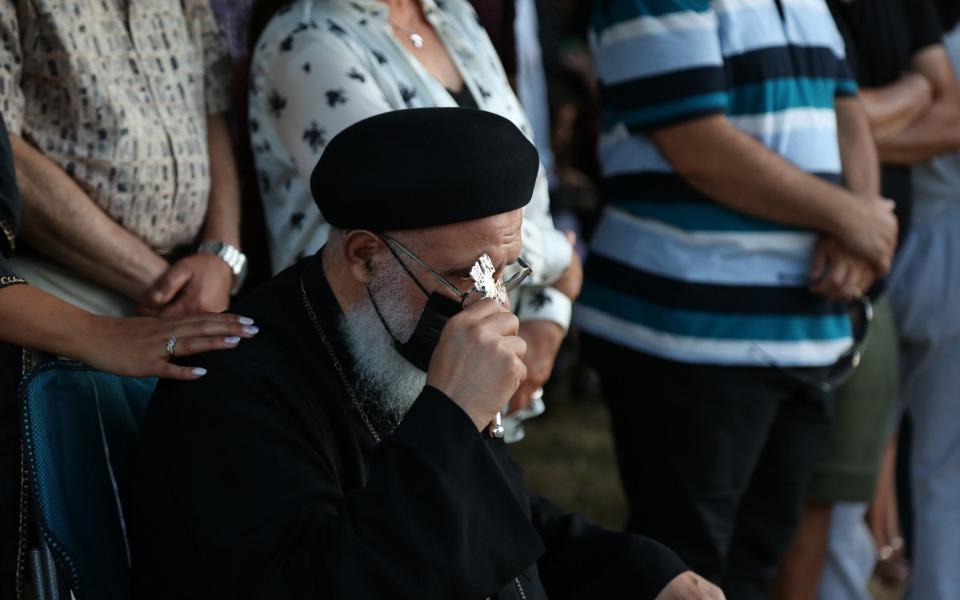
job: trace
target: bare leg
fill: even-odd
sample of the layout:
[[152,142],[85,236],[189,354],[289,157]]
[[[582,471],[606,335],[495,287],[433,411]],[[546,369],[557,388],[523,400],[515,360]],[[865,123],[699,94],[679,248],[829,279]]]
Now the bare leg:
[[884,451],[883,459],[873,502],[867,514],[867,521],[876,542],[880,558],[877,565],[876,573],[886,584],[897,585],[902,584],[909,577],[909,564],[905,556],[902,537],[899,526],[895,476],[897,445],[897,433],[895,432],[888,441]]
[[832,505],[820,502],[808,502],[804,506],[793,542],[782,560],[774,583],[772,597],[776,600],[816,600],[826,556]]

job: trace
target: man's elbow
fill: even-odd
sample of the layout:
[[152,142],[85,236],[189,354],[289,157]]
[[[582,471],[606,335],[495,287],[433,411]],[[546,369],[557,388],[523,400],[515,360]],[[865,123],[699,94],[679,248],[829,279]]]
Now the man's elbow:
[[940,154],[960,150],[960,91],[956,95],[952,94],[937,99],[926,115],[927,122],[921,127],[916,129],[914,133],[916,147],[924,149],[923,156],[916,157],[918,162]]
[[701,189],[710,188],[712,183],[716,181],[719,174],[716,169],[716,162],[702,149],[693,149],[670,156],[664,155],[664,157],[671,166],[676,174],[692,187]]
[[724,133],[733,126],[722,116],[715,116],[659,130],[650,136],[663,157],[678,175],[688,182],[694,184],[712,179],[716,175],[715,171],[716,161],[710,156],[723,146]]
[[8,133],[8,135],[10,142],[11,151],[15,161],[19,158],[22,158],[26,155],[30,154],[31,147],[28,144],[20,135],[13,133]]
[[17,134],[9,133],[10,144],[17,180],[21,195],[21,199],[25,202],[34,186],[35,180],[42,176],[55,176],[55,170],[59,168],[52,160],[38,150],[33,144]]
[[679,176],[686,180],[699,178],[703,176],[703,169],[702,162],[696,160],[698,152],[688,151],[686,152],[663,153],[665,159]]
[[947,146],[944,151],[956,151],[960,150],[960,93],[957,96],[951,99],[945,110],[944,122],[948,125],[944,128],[947,134],[945,141]]

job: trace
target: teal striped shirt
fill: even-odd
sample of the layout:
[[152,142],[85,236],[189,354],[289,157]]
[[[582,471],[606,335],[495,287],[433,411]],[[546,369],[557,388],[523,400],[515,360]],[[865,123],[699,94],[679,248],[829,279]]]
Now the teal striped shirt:
[[581,329],[620,344],[669,359],[707,364],[821,366],[833,363],[852,343],[845,307],[809,292],[808,274],[815,233],[731,211],[686,183],[662,156],[648,135],[656,129],[711,115],[724,114],[731,123],[801,169],[837,184],[842,180],[835,108],[836,97],[855,95],[858,90],[845,59],[843,43],[824,0],[763,0],[597,0],[592,16],[590,38],[600,83],[602,132],[599,152],[604,175],[600,191],[607,205],[596,230],[585,269],[586,282],[574,316]]

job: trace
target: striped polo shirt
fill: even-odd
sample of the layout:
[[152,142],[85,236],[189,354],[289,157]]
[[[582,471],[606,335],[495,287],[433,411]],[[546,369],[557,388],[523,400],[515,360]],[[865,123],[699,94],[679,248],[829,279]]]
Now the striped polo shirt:
[[603,174],[601,193],[606,205],[594,235],[585,269],[586,281],[576,312],[577,323],[585,331],[624,346],[672,360],[708,364],[768,366],[821,366],[831,364],[852,345],[851,330],[845,307],[809,292],[809,269],[816,233],[752,217],[726,208],[687,184],[662,156],[647,134],[659,128],[710,115],[725,114],[732,124],[805,171],[835,183],[842,181],[834,97],[856,95],[857,87],[844,58],[844,45],[824,0],[596,0],[590,34],[601,91],[602,129],[599,151]]

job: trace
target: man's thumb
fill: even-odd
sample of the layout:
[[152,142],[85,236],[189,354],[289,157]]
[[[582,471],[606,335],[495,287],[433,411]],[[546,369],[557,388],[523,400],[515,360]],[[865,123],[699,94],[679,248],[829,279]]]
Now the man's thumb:
[[174,266],[169,269],[154,285],[150,292],[149,297],[150,301],[158,305],[164,305],[170,302],[173,298],[186,283],[189,279],[190,275],[188,271]]

